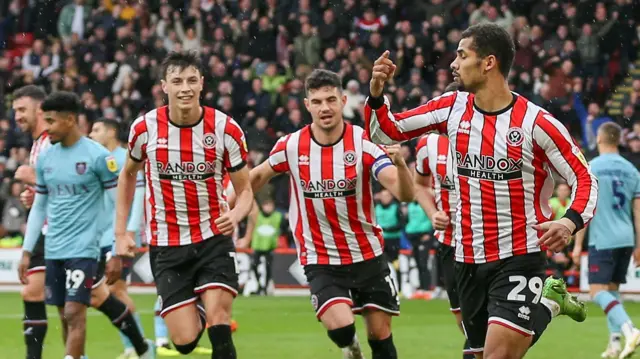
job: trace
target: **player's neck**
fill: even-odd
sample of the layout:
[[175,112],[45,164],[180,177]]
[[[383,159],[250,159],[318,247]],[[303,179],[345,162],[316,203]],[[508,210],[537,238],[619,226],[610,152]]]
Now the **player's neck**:
[[194,125],[199,122],[202,116],[202,108],[199,104],[198,106],[192,107],[186,110],[182,110],[175,106],[169,106],[169,120],[179,126],[189,126]]
[[120,146],[119,142],[115,139],[113,140],[108,141],[105,147],[110,151],[108,152],[113,152],[116,148]]
[[506,82],[497,82],[494,84],[487,83],[487,85],[476,92],[474,98],[474,103],[477,108],[484,112],[491,113],[498,112],[507,108],[513,101],[514,97]]
[[598,151],[600,155],[605,154],[618,154],[619,152],[618,148],[614,146],[605,145],[601,145],[600,147],[599,145]]
[[77,143],[80,139],[82,135],[79,130],[79,129],[76,128],[71,130],[69,134],[60,141],[63,147],[70,147]]
[[313,139],[320,145],[329,146],[335,144],[340,140],[343,135],[345,124],[342,120],[339,125],[329,131],[324,131],[314,124],[312,124],[310,130],[311,130]]
[[32,131],[31,135],[33,140],[37,139],[45,132],[46,128],[46,124],[42,121],[38,119]]

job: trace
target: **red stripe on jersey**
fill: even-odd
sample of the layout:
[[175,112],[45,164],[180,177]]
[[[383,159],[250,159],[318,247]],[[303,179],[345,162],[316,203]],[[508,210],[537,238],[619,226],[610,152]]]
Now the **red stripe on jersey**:
[[[159,179],[162,193],[165,216],[165,222],[167,223],[168,233],[168,246],[176,246],[180,245],[180,230],[177,224],[177,216],[174,199],[173,186],[170,179]],[[158,138],[161,139],[169,139],[168,107],[157,109],[157,116]],[[160,148],[159,146],[156,151],[157,162],[161,163],[163,166],[167,166],[169,159],[169,152],[168,147]]]
[[[362,253],[364,260],[374,258],[374,253],[371,245],[363,229],[358,213],[358,205],[355,196],[347,196],[346,198],[348,215],[350,227],[356,237],[360,251]],[[343,138],[344,152],[351,151],[355,151],[353,128],[352,126],[347,126]],[[345,178],[357,178],[357,171],[356,166],[349,166],[345,165]],[[366,187],[363,187],[363,193],[365,196],[371,190]],[[367,197],[363,197],[363,209],[367,201]]]
[[[449,216],[451,212],[450,196],[449,189],[444,188],[441,182],[440,189],[440,201],[442,206],[442,210]],[[437,141],[437,157],[443,156],[448,157],[449,149],[449,141],[447,137],[443,136],[438,136]],[[443,180],[447,177],[447,161],[438,161],[436,158],[436,171],[438,176]],[[451,246],[453,239],[453,225],[451,222],[446,228],[444,232],[443,244]],[[425,162],[428,162],[428,156],[425,157]],[[435,176],[432,176],[432,177],[435,182]],[[428,166],[428,163],[424,164]]]
[[[430,168],[429,165],[429,156],[427,155],[423,157],[422,164],[422,171],[421,175],[427,176],[431,174]],[[427,143],[428,135],[424,135],[426,136],[421,137],[416,147],[416,155],[423,147],[427,151],[429,150],[425,147],[427,147]],[[435,185],[435,178],[432,177],[432,186]]]
[[296,185],[293,176],[289,176],[290,182],[290,192],[294,193],[298,214],[297,221],[295,229],[295,237],[298,241],[300,252],[299,259],[302,266],[306,265],[308,261],[307,258],[307,253],[305,243],[305,239],[303,233],[303,221],[301,209],[301,204],[297,189],[295,191]]
[[[190,127],[184,127],[179,129],[180,139],[180,154],[182,163],[193,162],[193,129]],[[202,241],[202,235],[200,227],[200,210],[199,206],[191,206],[187,205],[187,214],[192,244]],[[192,180],[183,180],[183,183],[185,195],[185,204],[198,203],[197,185]]]
[[[443,133],[447,133],[447,121],[440,122],[434,126],[427,126],[410,131],[404,132],[399,132],[394,123],[389,117],[389,111],[388,106],[384,105],[375,111],[378,118],[380,130],[392,139],[403,139],[408,140],[419,136],[433,130]],[[411,110],[400,113],[393,114],[395,121],[400,122],[406,119],[453,106],[456,100],[457,92],[452,95],[435,100],[430,101],[423,105]],[[365,118],[369,119],[370,115],[365,112]]]
[[[210,225],[214,234],[221,234],[215,223],[215,220],[220,217],[220,204],[217,198],[217,185],[215,177],[211,177],[205,180],[207,191],[209,207]],[[216,117],[215,110],[205,107],[204,124],[204,134],[215,134],[216,129],[215,125]],[[205,161],[208,163],[215,163],[217,155],[215,147],[211,149],[204,149],[205,155]]]
[[[352,263],[352,257],[346,240],[344,231],[340,227],[335,199],[333,198],[325,198],[323,201],[325,214],[331,230],[333,239],[339,254],[342,266],[343,265]],[[333,147],[321,147],[321,178],[324,180],[333,180],[334,176],[333,172],[334,152]]]
[[[496,197],[494,182],[487,180],[480,180],[480,188],[483,222],[483,231],[485,256],[487,261],[492,261],[499,258],[499,238]],[[494,156],[494,150],[496,131],[496,125],[497,117],[493,116],[485,115],[483,119],[482,137],[481,144],[481,156],[489,158]]]
[[[549,218],[545,217],[541,209],[540,196],[548,175],[548,173],[544,168],[543,164],[548,162],[547,156],[542,148],[534,141],[533,144],[533,159],[532,164],[534,168],[534,204],[536,219],[538,223],[543,223],[549,220]],[[544,232],[538,230],[538,237],[542,236]]]
[[[550,121],[545,118],[545,113],[541,112],[536,119],[536,123],[550,138],[555,144],[563,158],[571,168],[576,179],[576,191],[575,196],[570,207],[579,213],[584,212],[589,202],[592,184],[591,177],[588,172],[587,166],[582,164],[576,155],[573,155],[573,148],[578,148],[571,140],[567,140],[559,130]],[[584,179],[583,183],[578,179]]]
[[[304,197],[305,207],[309,221],[309,225],[312,238],[318,258],[317,264],[329,264],[329,259],[323,238],[313,202],[313,199]],[[310,127],[308,127],[300,133],[298,155],[310,158],[310,144],[311,140]],[[308,183],[310,180],[310,170],[311,164],[307,165],[301,165],[299,169],[300,173],[300,179]]]
[[[458,176],[460,189],[460,199],[462,206],[460,222],[460,228],[462,236],[462,245],[464,253],[464,261],[467,263],[474,263],[473,238],[473,233],[471,225],[471,207],[469,178],[462,176]],[[469,143],[469,134],[464,133],[464,131],[459,131],[456,136],[456,151],[460,153],[464,156],[468,153]],[[473,105],[473,95],[470,94],[467,100],[466,109],[459,123],[466,121],[470,122],[474,114]]]
[[[527,239],[526,230],[527,222],[524,197],[525,199],[525,194],[522,180],[508,182],[510,198],[512,236],[512,246],[514,255],[522,255],[527,253]],[[509,128],[522,128],[523,121],[527,111],[527,101],[519,95],[512,109]],[[519,161],[522,157],[522,146],[511,146],[507,141],[507,157],[515,162]]]
[[[371,167],[363,166],[362,175],[362,206],[365,217],[367,223],[374,223],[372,215],[373,207],[370,178],[371,180]],[[375,258],[375,254],[371,245],[367,240],[366,244],[362,243],[365,247],[362,252],[364,260]],[[372,226],[372,231],[384,249],[384,241],[382,231],[379,226]],[[363,151],[363,156],[371,156],[369,155]],[[376,160],[374,159],[369,163],[372,163]]]
[[[135,127],[134,132],[135,134],[133,138],[129,143],[130,146],[136,144],[139,136],[145,133],[148,131],[146,121],[146,115],[144,115],[144,120],[139,122]],[[160,109],[158,109],[156,114],[160,115],[160,112],[165,112]],[[145,150],[140,152],[144,155],[145,154],[146,154]],[[138,158],[138,160],[143,160],[146,158]],[[131,147],[129,149],[131,152]]]
[[147,161],[145,165],[146,183],[146,191],[149,195],[149,204],[151,212],[150,218],[146,218],[146,210],[145,213],[145,219],[149,221],[150,230],[151,238],[146,239],[150,245],[157,245],[157,241],[158,223],[156,217],[156,201],[154,191],[151,185],[151,172],[150,163]]

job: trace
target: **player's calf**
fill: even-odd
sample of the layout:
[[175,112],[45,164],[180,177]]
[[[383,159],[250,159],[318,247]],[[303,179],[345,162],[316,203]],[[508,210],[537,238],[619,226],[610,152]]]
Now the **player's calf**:
[[234,295],[225,289],[211,289],[202,292],[201,297],[203,303],[206,311],[207,322],[210,326],[207,330],[212,346],[214,352],[212,358],[217,359],[235,359],[237,356],[235,347],[232,339],[231,322],[232,306]]
[[367,329],[368,342],[372,350],[372,355],[373,359],[393,359],[397,358],[397,352],[393,340],[391,329],[391,320],[392,316],[390,314],[380,310],[366,310],[364,316]]
[[66,343],[66,353],[74,358],[79,358],[84,354],[86,331],[86,305],[78,302],[66,302],[64,308],[64,317],[67,324],[68,331]]
[[321,321],[327,330],[327,335],[338,347],[342,349],[344,357],[358,359],[363,358],[360,344],[356,335],[356,331],[353,313],[351,308],[352,302],[344,298],[338,297],[327,300],[320,305],[317,303],[318,297],[314,295],[312,301],[316,311],[318,319]]
[[26,359],[40,359],[42,356],[42,348],[48,327],[46,307],[44,300],[44,280],[45,276],[43,271],[35,272],[29,275],[29,282],[22,288],[21,293],[23,300],[24,310],[23,327],[26,350]]

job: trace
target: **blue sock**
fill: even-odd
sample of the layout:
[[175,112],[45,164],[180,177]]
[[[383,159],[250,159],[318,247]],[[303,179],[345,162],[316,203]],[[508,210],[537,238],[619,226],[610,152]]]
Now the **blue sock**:
[[620,328],[623,324],[631,322],[631,321],[622,304],[616,298],[611,292],[607,291],[600,291],[595,295],[594,300],[604,311],[607,316],[607,320],[611,322],[612,328]]
[[[129,349],[133,349],[133,346],[128,337],[127,337],[120,331],[119,330],[119,334],[125,350]],[[138,313],[134,313],[134,318],[137,326],[140,331],[140,332],[144,337],[144,331],[142,326],[141,323],[140,317]]]
[[165,323],[163,319],[160,315],[161,308],[160,306],[160,302],[159,297],[155,304],[154,311],[155,311],[154,322],[155,338],[167,338],[168,336],[168,331]]
[[[610,334],[616,334],[620,335],[621,331],[621,327],[618,325],[616,326],[609,317],[608,315],[607,318],[607,322]],[[621,296],[619,291],[609,291],[616,299],[621,305],[622,303]]]

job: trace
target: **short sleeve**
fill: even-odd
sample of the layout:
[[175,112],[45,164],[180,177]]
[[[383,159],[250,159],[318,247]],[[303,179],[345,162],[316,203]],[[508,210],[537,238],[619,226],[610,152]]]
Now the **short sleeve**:
[[282,173],[290,171],[287,155],[286,153],[287,149],[287,145],[290,135],[287,135],[279,139],[271,151],[268,159],[269,163],[275,172]]
[[95,172],[98,177],[103,185],[104,189],[109,189],[117,186],[117,182],[118,176],[120,169],[114,156],[110,154],[105,150],[100,152],[96,157],[95,164]]
[[240,127],[234,120],[229,117],[227,117],[224,134],[224,164],[227,171],[234,172],[243,168],[246,164],[248,150],[244,133]]
[[383,168],[394,165],[384,150],[380,147],[367,139],[363,139],[363,166],[371,168],[371,172],[376,180],[377,182],[379,173]]
[[36,161],[35,171],[36,175],[35,192],[41,194],[48,194],[48,190],[46,184],[44,176],[44,170],[43,165],[45,156],[41,153],[38,157]]
[[128,145],[129,155],[134,161],[139,162],[146,160],[146,151],[148,138],[148,134],[145,115],[135,120],[132,124],[130,130],[128,141]]
[[136,179],[136,187],[145,187],[145,182],[144,173],[143,171],[139,171],[137,174]]
[[635,182],[636,184],[634,190],[634,198],[639,198],[640,200],[640,171],[639,173],[636,169],[635,176]]
[[416,172],[420,175],[425,176],[429,176],[431,173],[430,169],[428,152],[427,145],[427,137],[425,136],[420,139],[416,148],[416,161],[415,166]]

